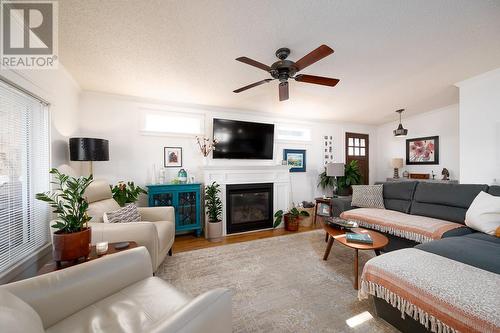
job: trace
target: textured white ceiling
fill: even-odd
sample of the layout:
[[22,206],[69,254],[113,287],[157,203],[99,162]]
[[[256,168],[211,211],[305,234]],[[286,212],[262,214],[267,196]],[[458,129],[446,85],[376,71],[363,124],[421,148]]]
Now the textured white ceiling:
[[[299,117],[328,119],[376,124],[396,119],[395,109],[407,108],[409,115],[458,102],[458,91],[453,83],[500,66],[500,1],[466,0],[381,0],[377,1],[238,0],[84,0],[60,0],[60,60],[84,89],[179,102],[276,113]],[[335,50],[334,54],[307,68],[303,73],[337,78],[342,81],[334,88],[295,82],[290,83],[290,100],[279,103],[277,81],[237,94],[231,91],[237,88],[268,77],[266,72],[235,61],[235,57],[246,56],[269,65],[276,60],[273,52],[280,47],[289,47],[292,52],[289,58],[295,61],[321,44],[327,44]]]

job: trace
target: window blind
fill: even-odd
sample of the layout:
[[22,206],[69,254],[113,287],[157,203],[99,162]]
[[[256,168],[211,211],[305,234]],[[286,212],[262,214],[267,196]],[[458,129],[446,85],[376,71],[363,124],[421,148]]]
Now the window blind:
[[47,105],[26,93],[0,80],[0,251],[0,277],[25,260],[50,241],[49,232],[50,208],[47,204],[35,199],[35,193],[48,191],[50,187],[49,167],[50,163],[49,115]]

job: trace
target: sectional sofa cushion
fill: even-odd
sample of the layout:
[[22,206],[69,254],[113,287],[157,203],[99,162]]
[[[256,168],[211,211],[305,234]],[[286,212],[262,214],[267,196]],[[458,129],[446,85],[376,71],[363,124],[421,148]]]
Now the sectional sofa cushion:
[[417,186],[417,182],[409,181],[404,181],[402,182],[389,182],[383,183],[383,190],[384,204],[386,209],[398,211],[404,213],[409,213],[416,186]]
[[500,242],[485,240],[483,236],[488,236],[492,238],[496,237],[480,233],[473,234],[461,237],[451,237],[418,245],[414,248],[432,253],[457,261],[485,270],[498,274],[500,274]]
[[500,186],[497,185],[493,185],[488,188],[488,193],[494,196],[500,196]]
[[407,214],[396,211],[383,209],[363,208],[359,208],[343,212],[340,216],[345,219],[356,221],[360,226],[376,230],[420,243],[428,242],[434,240],[442,238],[444,233],[451,230],[464,227],[463,225],[456,223],[438,219],[426,217]]
[[409,214],[435,218],[465,224],[465,215],[467,210],[477,195],[482,191],[488,191],[488,185],[456,184],[440,184],[419,182],[416,187],[414,198]]

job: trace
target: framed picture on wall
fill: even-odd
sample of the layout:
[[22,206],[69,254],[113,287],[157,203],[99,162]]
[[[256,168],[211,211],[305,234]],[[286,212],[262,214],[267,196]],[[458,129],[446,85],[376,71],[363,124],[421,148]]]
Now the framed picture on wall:
[[290,168],[290,172],[305,172],[306,170],[306,150],[292,149],[284,149],[283,152],[283,159],[287,164]]
[[180,147],[164,147],[164,166],[167,167],[182,167],[182,148]]
[[409,139],[406,140],[406,165],[434,165],[439,164],[439,136],[432,136],[430,137],[425,137]]

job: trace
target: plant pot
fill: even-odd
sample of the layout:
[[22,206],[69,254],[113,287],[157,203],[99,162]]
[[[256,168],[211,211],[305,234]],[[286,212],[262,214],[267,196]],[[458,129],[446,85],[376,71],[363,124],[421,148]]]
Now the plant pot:
[[218,242],[222,241],[222,221],[219,221],[215,222],[208,222],[207,225],[207,237],[210,242]]
[[284,217],[285,226],[285,230],[290,231],[298,231],[299,226],[300,218],[294,218],[289,214],[285,214]]
[[313,221],[314,212],[315,208],[313,207],[311,208],[299,208],[299,211],[305,211],[309,213],[309,216],[305,217],[301,217],[299,222],[300,226],[306,227],[310,227],[312,225]]
[[352,193],[352,187],[350,186],[346,188],[338,188],[337,191],[337,195],[340,196],[350,196]]
[[53,258],[58,265],[62,261],[70,261],[82,258],[87,258],[90,253],[91,247],[90,245],[91,241],[91,228],[88,227],[79,232],[71,233],[65,233],[55,232],[53,235]]

